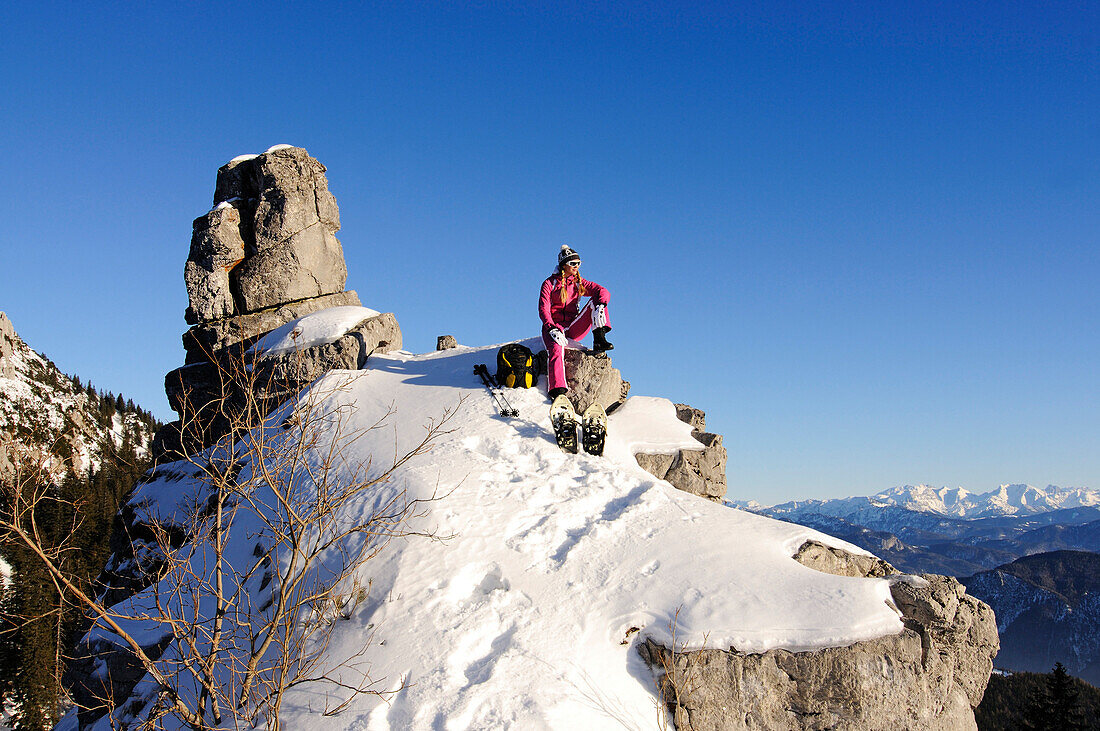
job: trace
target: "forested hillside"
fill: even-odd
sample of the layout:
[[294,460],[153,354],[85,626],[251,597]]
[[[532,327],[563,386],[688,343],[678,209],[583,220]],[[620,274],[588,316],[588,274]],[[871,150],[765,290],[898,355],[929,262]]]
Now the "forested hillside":
[[[78,577],[82,589],[94,591],[94,580],[106,560],[115,513],[149,465],[149,443],[160,422],[123,395],[99,389],[75,376],[64,375],[50,360],[26,346],[0,312],[0,443],[0,511],[6,516],[16,509],[31,517],[42,544],[55,554],[62,566]],[[10,534],[0,532],[0,554],[6,574],[0,593],[0,692],[9,725],[17,729],[51,728],[64,704],[63,679],[65,664],[76,638],[86,630],[83,615],[67,596],[60,593],[36,556]]]

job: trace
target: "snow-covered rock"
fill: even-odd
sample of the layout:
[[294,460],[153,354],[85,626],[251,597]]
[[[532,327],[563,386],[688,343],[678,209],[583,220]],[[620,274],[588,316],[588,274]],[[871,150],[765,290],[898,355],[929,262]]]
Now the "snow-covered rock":
[[263,336],[250,347],[248,352],[261,354],[265,357],[273,357],[335,342],[363,321],[377,316],[382,313],[360,306],[344,306],[329,308],[303,316],[285,324]]
[[54,363],[28,346],[18,335],[5,313],[0,312],[0,479],[11,478],[20,458],[42,464],[54,479],[60,480],[66,474],[86,475],[90,469],[98,469],[107,453],[120,447],[128,434],[140,455],[147,454],[153,428],[151,420],[142,419],[135,413],[119,413],[113,408],[101,408],[99,394],[91,396],[57,368]]
[[1066,508],[1100,506],[1100,490],[1081,487],[1065,488],[1053,485],[1042,488],[1022,485],[1002,485],[994,490],[979,494],[971,493],[962,488],[938,488],[926,485],[895,487],[867,497],[852,497],[828,500],[810,500],[789,502],[768,507],[755,506],[754,510],[793,520],[808,514],[818,514],[850,519],[868,508],[876,509],[890,507],[948,517],[968,520],[1004,516],[1036,515]]
[[922,577],[902,577],[890,584],[894,601],[904,616],[906,627],[901,633],[834,648],[799,653],[780,649],[755,654],[720,649],[673,653],[649,639],[641,648],[652,664],[666,670],[661,680],[679,731],[721,731],[729,729],[976,729],[973,710],[982,700],[998,647],[993,613],[987,605],[968,596],[958,582],[948,577],[929,575]]
[[[662,399],[634,397],[609,417],[609,437],[605,457],[562,454],[551,436],[546,395],[535,388],[508,392],[521,416],[503,419],[472,371],[475,363],[490,362],[497,348],[458,347],[424,355],[397,352],[373,356],[362,371],[333,371],[312,385],[347,429],[364,430],[345,459],[387,465],[419,439],[423,424],[453,407],[458,411],[430,454],[408,463],[372,502],[399,488],[409,497],[429,500],[429,510],[414,526],[448,540],[408,539],[392,542],[362,570],[357,586],[370,587],[347,620],[335,623],[329,652],[355,655],[392,696],[359,695],[338,716],[324,716],[325,699],[340,690],[320,681],[295,689],[283,704],[284,727],[320,729],[497,728],[640,728],[652,726],[659,704],[657,675],[644,659],[641,647],[720,651],[743,658],[781,652],[803,669],[770,686],[774,673],[760,675],[756,694],[826,692],[833,707],[856,708],[864,701],[837,668],[856,667],[891,680],[891,703],[915,718],[965,718],[989,675],[978,665],[970,689],[960,691],[954,676],[922,658],[920,635],[897,605],[896,583],[884,578],[838,576],[811,569],[792,558],[808,541],[860,557],[867,552],[811,529],[737,510],[684,493],[641,469],[634,456],[640,451],[672,453],[692,444],[691,425],[676,418],[676,406]],[[179,504],[203,505],[185,466],[163,465],[130,499],[131,515],[173,514]],[[979,657],[982,651],[954,610],[937,613],[938,626]],[[150,710],[135,696],[127,707],[137,720]],[[257,555],[242,550],[238,572],[247,572]],[[953,608],[965,603],[955,589],[946,590]],[[853,714],[855,728],[879,727]],[[386,416],[386,429],[366,430]],[[250,547],[253,534],[234,537]],[[836,685],[811,691],[823,679]],[[143,636],[158,638],[154,625]],[[94,728],[109,728],[105,717]]]
[[[175,370],[166,377],[166,390],[188,395],[188,412],[179,410],[184,400],[168,396],[180,419],[160,434],[156,444],[163,453],[203,447],[226,433],[218,402],[228,395],[222,387],[226,361],[242,359],[242,353],[264,337],[263,348],[273,355],[330,345],[374,312],[361,308],[357,293],[344,290],[347,274],[342,247],[335,234],[341,227],[336,199],[328,189],[325,166],[301,148],[276,144],[260,155],[238,156],[218,170],[212,210],[194,221],[190,253],[184,267],[189,304],[184,317],[192,326],[183,337],[188,366],[206,365]],[[377,340],[400,346],[400,330],[392,314],[384,335],[378,334]],[[330,311],[315,319],[302,319],[323,310]],[[303,326],[314,336],[301,338]]]

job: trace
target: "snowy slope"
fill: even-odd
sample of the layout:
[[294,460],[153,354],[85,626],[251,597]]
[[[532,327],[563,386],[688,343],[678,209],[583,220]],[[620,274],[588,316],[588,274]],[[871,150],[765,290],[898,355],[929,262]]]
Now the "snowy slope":
[[[457,349],[417,356],[403,353],[372,356],[365,371],[330,373],[313,387],[319,391],[342,385],[326,398],[326,407],[354,406],[351,427],[372,425],[392,407],[391,428],[367,433],[356,445],[355,459],[391,460],[420,440],[425,422],[457,407],[449,432],[428,455],[404,467],[389,490],[406,489],[411,497],[438,497],[416,527],[449,537],[444,542],[412,537],[393,542],[364,568],[359,584],[370,582],[370,593],[346,621],[337,622],[329,653],[369,664],[371,676],[397,693],[386,702],[371,694],[359,698],[336,717],[321,714],[334,688],[317,683],[293,691],[282,709],[287,729],[651,728],[657,719],[654,679],[633,648],[640,637],[652,636],[666,645],[729,648],[755,653],[777,647],[800,650],[843,645],[902,631],[901,620],[889,603],[888,581],[830,576],[802,566],[790,557],[808,537],[861,554],[862,550],[804,527],[751,514],[682,493],[639,468],[632,451],[669,452],[693,444],[689,427],[677,420],[671,401],[636,396],[612,416],[606,457],[562,454],[549,429],[546,394],[538,389],[508,391],[521,417],[503,419],[473,373],[474,363],[491,363],[497,347]],[[177,480],[140,485],[134,500],[169,502],[185,488]]]
[[[28,346],[12,329],[4,313],[0,312],[0,334],[5,341],[0,349],[0,456],[21,454],[34,463],[39,460],[57,480],[71,470],[81,476],[100,468],[105,454],[122,446],[128,431],[139,456],[146,456],[154,428],[132,412],[122,413],[112,409],[109,418],[100,407],[100,396],[88,394],[58,369],[54,363]],[[4,468],[4,460],[0,458],[0,468]]]

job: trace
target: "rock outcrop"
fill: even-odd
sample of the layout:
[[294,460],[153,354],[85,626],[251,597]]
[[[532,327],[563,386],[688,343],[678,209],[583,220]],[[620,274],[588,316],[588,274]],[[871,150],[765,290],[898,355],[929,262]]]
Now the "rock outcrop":
[[[165,385],[171,407],[182,417],[159,432],[153,448],[158,456],[175,458],[206,446],[230,431],[236,414],[258,394],[261,409],[271,408],[328,369],[361,367],[367,354],[401,348],[401,331],[392,312],[363,321],[339,341],[272,358],[249,350],[262,336],[291,321],[327,308],[361,304],[355,291],[345,291],[347,273],[341,245],[335,235],[340,228],[339,211],[325,176],[326,168],[303,149],[280,144],[261,155],[238,157],[218,169],[213,209],[194,221],[190,253],[183,269],[190,304],[184,316],[191,328],[184,334],[185,365],[167,374]],[[242,390],[242,376],[250,385]]]
[[570,388],[570,398],[579,414],[596,402],[606,410],[612,410],[615,405],[625,401],[630,383],[623,381],[619,370],[613,367],[610,357],[605,354],[594,354],[581,349],[567,348],[564,353],[566,378]]
[[881,578],[896,575],[900,573],[886,561],[871,555],[858,555],[832,547],[816,541],[805,541],[793,557],[796,561],[821,572],[840,576]]
[[12,359],[18,337],[10,320],[4,312],[0,312],[0,378],[14,378],[16,373],[15,365]]
[[701,444],[700,450],[681,450],[675,455],[653,454],[637,454],[636,459],[642,467],[655,476],[666,481],[681,490],[719,502],[723,499],[727,490],[726,472],[727,454],[722,442],[722,435],[705,432],[705,412],[683,404],[677,404],[677,415],[680,420],[693,426],[692,436]]
[[[890,593],[906,627],[900,634],[840,647],[804,652],[774,650],[757,654],[739,653],[735,648],[678,652],[647,639],[638,645],[639,654],[659,676],[660,689],[678,731],[762,729],[976,729],[973,710],[981,702],[999,645],[995,618],[989,606],[965,593],[965,588],[953,578],[933,575],[895,577]],[[806,542],[793,557],[811,567],[846,576],[881,576],[892,571],[888,564],[872,557],[856,556],[816,542]]]
[[[683,491],[720,502],[725,496],[727,489],[726,473],[727,455],[721,435],[705,432],[705,412],[683,404],[677,404],[677,418],[693,426],[692,436],[701,444],[698,450],[680,450],[675,454],[637,454],[636,459],[643,469]],[[564,355],[566,376],[570,389],[570,397],[578,412],[582,412],[595,402],[611,413],[626,400],[631,384],[622,379],[620,371],[613,367],[609,354],[595,354],[579,348],[566,348]],[[541,363],[546,364],[546,350],[538,353]]]
[[213,210],[194,221],[191,251],[184,269],[190,304],[186,319],[192,324],[256,312],[288,303],[343,292],[347,274],[341,246],[335,235],[340,227],[337,204],[327,185],[326,168],[301,148],[277,146],[258,156],[236,158],[219,169]]
[[0,311],[0,483],[14,478],[18,466],[43,468],[55,480],[60,481],[69,475],[85,477],[93,470],[99,470],[106,460],[118,459],[115,454],[126,443],[133,444],[138,455],[144,457],[156,425],[155,420],[131,404],[125,408],[112,402],[117,398],[112,394],[108,405],[106,395],[75,382],[46,357],[35,351],[21,339],[7,315]]

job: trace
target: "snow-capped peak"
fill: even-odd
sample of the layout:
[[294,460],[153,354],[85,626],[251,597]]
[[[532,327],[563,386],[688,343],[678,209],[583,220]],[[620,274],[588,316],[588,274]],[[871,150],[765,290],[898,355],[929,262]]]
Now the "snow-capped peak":
[[1042,488],[1024,484],[1004,484],[986,493],[974,494],[962,488],[934,487],[922,484],[894,487],[868,497],[852,497],[830,500],[796,501],[773,506],[768,510],[772,514],[796,515],[805,512],[813,512],[842,517],[869,507],[897,507],[920,512],[965,519],[970,519],[1016,515],[1032,515],[1068,508],[1100,505],[1100,491],[1087,488],[1064,488],[1053,485]]

